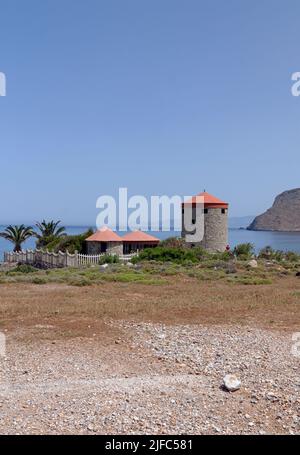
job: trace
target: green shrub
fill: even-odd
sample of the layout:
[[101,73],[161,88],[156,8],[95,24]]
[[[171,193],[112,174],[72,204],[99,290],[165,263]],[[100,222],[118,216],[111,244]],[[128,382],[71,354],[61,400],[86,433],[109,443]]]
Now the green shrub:
[[148,276],[148,274],[143,273],[139,273],[135,271],[127,271],[120,273],[113,273],[103,274],[101,278],[104,281],[112,282],[131,283],[138,283],[148,285],[160,285],[167,284],[167,281],[163,279],[158,277]]
[[223,252],[215,253],[212,255],[214,259],[218,259],[222,261],[229,261],[233,259],[234,255],[231,251],[225,251]]
[[274,250],[272,247],[268,246],[259,251],[259,255],[258,257],[262,259],[275,260],[273,261],[279,262],[283,261],[296,262],[300,260],[300,255],[292,251],[284,252],[280,250]]
[[102,256],[99,262],[100,265],[107,264],[116,264],[120,262],[119,256],[115,255],[104,254],[106,255]]
[[47,279],[43,277],[38,276],[33,278],[32,278],[31,282],[34,284],[40,285],[45,284],[49,281]]
[[237,284],[250,285],[268,285],[272,284],[272,280],[270,278],[250,277],[245,277],[241,276],[243,277],[239,277],[234,280],[230,279],[228,279],[229,282],[233,282]]
[[197,260],[201,261],[207,258],[211,257],[212,253],[210,253],[206,250],[203,248],[199,246],[200,247],[196,247],[191,250],[197,259]]
[[146,249],[140,252],[138,256],[133,258],[131,262],[136,263],[140,261],[148,261],[167,262],[181,264],[186,266],[190,265],[191,266],[196,263],[209,260],[214,260],[229,261],[233,256],[232,252],[213,253],[207,252],[204,248],[200,247],[190,248],[186,248],[171,246],[173,247],[165,247],[160,245],[159,247]]
[[262,259],[274,260],[279,261],[279,262],[283,260],[285,255],[284,252],[283,252],[279,250],[274,250],[271,246],[267,246],[261,250],[260,251],[258,257]]
[[30,265],[26,264],[19,264],[18,266],[8,271],[7,274],[13,274],[17,273],[24,274],[33,273],[38,271],[39,270],[35,268]]
[[260,250],[258,257],[262,259],[272,259],[274,255],[275,252],[271,246],[267,246]]
[[173,262],[182,264],[187,262],[193,263],[198,262],[197,251],[192,249],[191,249],[164,247],[158,246],[160,247],[152,248],[145,249],[140,252],[133,262],[140,261],[148,261],[169,262]]
[[253,254],[254,256],[254,245],[251,243],[241,243],[243,244],[236,245],[233,252],[235,256],[239,258],[240,259],[245,260],[250,259]]
[[92,284],[92,281],[86,277],[72,277],[68,282],[69,285],[74,286],[80,287],[87,286]]
[[285,259],[288,261],[292,262],[296,262],[300,260],[300,255],[294,252],[290,251],[289,251],[285,253]]

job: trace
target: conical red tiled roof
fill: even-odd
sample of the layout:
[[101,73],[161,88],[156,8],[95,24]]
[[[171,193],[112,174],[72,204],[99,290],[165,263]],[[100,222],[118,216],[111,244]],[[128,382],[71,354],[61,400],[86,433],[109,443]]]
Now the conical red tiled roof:
[[107,227],[103,227],[92,235],[86,239],[86,241],[103,242],[122,242],[122,238],[119,236],[117,234]]
[[212,195],[206,192],[202,192],[191,198],[183,203],[182,205],[187,205],[204,204],[205,207],[228,208],[228,203],[223,201]]
[[123,236],[122,240],[125,242],[143,242],[145,243],[149,242],[154,243],[159,243],[159,239],[144,232],[140,231],[133,231]]

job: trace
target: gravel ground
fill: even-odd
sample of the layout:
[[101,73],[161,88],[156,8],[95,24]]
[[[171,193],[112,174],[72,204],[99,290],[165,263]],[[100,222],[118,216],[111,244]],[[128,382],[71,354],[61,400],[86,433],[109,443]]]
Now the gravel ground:
[[[0,358],[0,434],[228,434],[296,434],[300,432],[300,360],[291,354],[292,341],[291,334],[234,326],[165,325],[106,320],[103,332],[80,338],[57,338],[53,335],[54,327],[45,325],[23,328],[7,333],[7,349],[5,358]],[[222,378],[229,373],[236,374],[242,382],[241,389],[231,394],[222,389]]]

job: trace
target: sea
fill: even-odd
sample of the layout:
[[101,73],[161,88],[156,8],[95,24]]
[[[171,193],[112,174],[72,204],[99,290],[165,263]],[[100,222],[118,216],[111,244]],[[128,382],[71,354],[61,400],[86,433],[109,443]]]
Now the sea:
[[[249,231],[244,228],[229,227],[229,244],[231,248],[241,243],[247,243],[249,242],[253,244],[257,253],[266,246],[271,246],[273,249],[285,251],[292,251],[300,253],[300,233],[286,232],[260,231]],[[66,226],[66,232],[70,235],[76,235],[84,232],[90,227],[84,226]],[[157,232],[149,231],[147,232],[161,239],[165,239],[172,236],[180,236],[180,232],[175,231],[167,232]],[[0,261],[3,261],[3,252],[12,250],[12,244],[4,239],[0,237]],[[23,244],[23,249],[34,249],[36,240],[31,238]],[[0,232],[4,230],[6,226],[0,226]],[[125,233],[117,231],[121,237]]]

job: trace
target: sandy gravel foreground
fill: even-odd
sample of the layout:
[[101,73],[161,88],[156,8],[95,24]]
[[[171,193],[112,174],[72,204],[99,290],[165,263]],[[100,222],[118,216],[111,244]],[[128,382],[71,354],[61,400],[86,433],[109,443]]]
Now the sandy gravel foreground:
[[[0,434],[7,434],[108,434],[112,433],[119,434],[254,434],[275,433],[295,434],[300,432],[300,360],[291,354],[292,340],[291,335],[242,327],[185,325],[163,325],[107,320],[105,342],[101,333],[92,333],[91,337],[63,339],[53,339],[51,326],[39,326],[38,331],[44,335],[38,339],[28,337],[28,332],[36,330],[37,326],[7,333],[7,349],[6,358],[1,358],[0,395]],[[235,373],[243,383],[241,389],[233,393],[225,392],[221,387],[223,376],[228,373]]]

